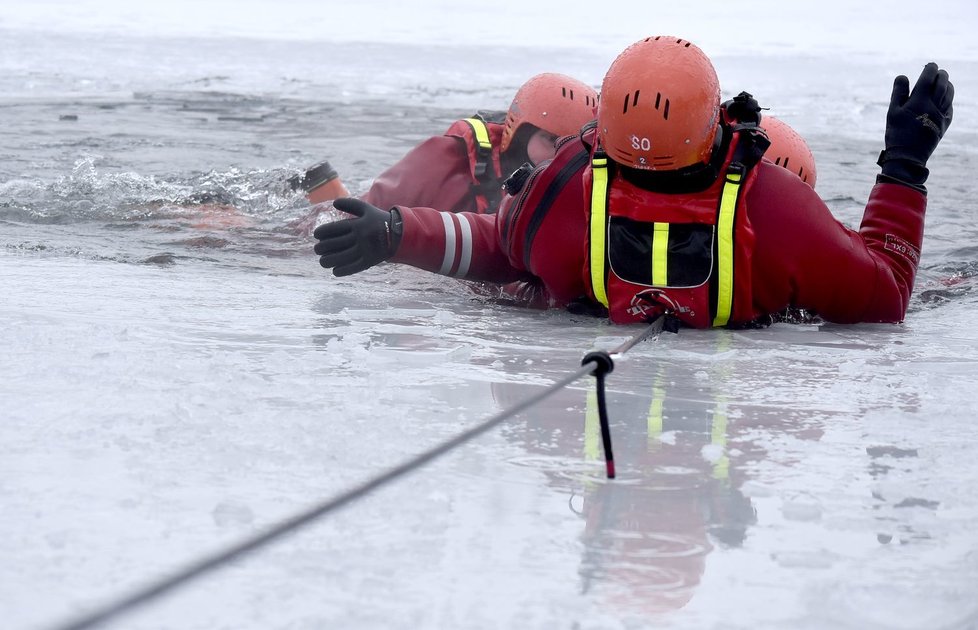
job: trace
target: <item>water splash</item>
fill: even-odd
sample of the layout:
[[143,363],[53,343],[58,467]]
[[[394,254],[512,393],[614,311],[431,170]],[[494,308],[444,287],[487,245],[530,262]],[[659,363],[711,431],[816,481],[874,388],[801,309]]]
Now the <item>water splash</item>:
[[100,169],[101,155],[87,155],[76,162],[70,172],[48,183],[40,179],[16,179],[0,184],[1,208],[5,219],[29,223],[60,224],[101,221],[115,222],[176,221],[191,227],[208,225],[234,227],[281,223],[293,218],[308,205],[300,195],[290,190],[286,182],[292,172],[285,169],[256,170],[246,171],[234,168],[182,177],[165,178],[128,171],[116,172]]

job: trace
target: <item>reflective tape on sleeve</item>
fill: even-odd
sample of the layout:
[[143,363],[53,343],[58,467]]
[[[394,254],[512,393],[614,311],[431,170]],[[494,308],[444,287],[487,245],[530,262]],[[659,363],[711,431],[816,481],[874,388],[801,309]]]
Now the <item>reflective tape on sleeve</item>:
[[454,275],[455,277],[464,278],[468,273],[472,258],[473,244],[472,228],[467,214],[457,214],[456,216],[459,222],[461,243],[461,250],[458,268]]
[[442,212],[440,214],[445,231],[445,248],[441,267],[438,272],[440,275],[449,275],[454,263],[458,237],[454,222],[452,220],[450,213]]

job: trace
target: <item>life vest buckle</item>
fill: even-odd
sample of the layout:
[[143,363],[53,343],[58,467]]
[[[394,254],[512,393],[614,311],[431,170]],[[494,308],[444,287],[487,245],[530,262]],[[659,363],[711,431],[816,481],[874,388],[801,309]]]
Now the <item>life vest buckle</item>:
[[742,163],[738,161],[730,164],[726,170],[724,175],[726,183],[734,184],[738,184],[742,182],[747,170],[746,166]]
[[478,160],[475,165],[474,170],[474,174],[477,179],[482,180],[487,171],[488,163],[482,158],[484,157],[480,155]]

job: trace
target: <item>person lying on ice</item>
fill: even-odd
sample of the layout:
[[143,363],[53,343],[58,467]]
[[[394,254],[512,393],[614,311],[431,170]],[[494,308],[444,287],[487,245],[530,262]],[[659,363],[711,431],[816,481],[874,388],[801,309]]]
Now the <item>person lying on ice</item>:
[[918,266],[926,205],[926,164],[951,122],[954,90],[946,72],[933,63],[926,64],[911,92],[907,76],[896,77],[887,114],[880,173],[872,190],[858,232],[840,224],[809,184],[761,157],[766,146],[757,103],[746,93],[721,105],[717,75],[707,56],[694,44],[676,37],[649,37],[626,48],[613,63],[604,78],[595,126],[559,143],[555,158],[542,166],[520,169],[506,183],[507,193],[496,215],[450,214],[427,208],[396,206],[388,212],[356,199],[338,199],[334,206],[355,217],[317,227],[314,234],[321,265],[339,276],[354,274],[386,260],[462,278],[503,283],[526,281],[539,289],[532,297],[537,306],[566,307],[583,303],[601,308],[616,323],[640,322],[667,311],[691,327],[751,325],[791,308],[804,309],[834,323],[903,321]]
[[[372,205],[387,208],[397,205],[429,207],[457,212],[487,213],[496,211],[502,195],[502,184],[508,175],[526,162],[537,164],[554,157],[554,142],[558,137],[578,133],[582,126],[594,118],[598,98],[594,89],[571,77],[556,73],[542,73],[532,77],[520,87],[506,112],[482,111],[471,117],[454,122],[445,133],[422,142],[374,180],[369,190],[359,198]],[[291,180],[293,186],[306,191],[310,202],[315,204],[350,195],[334,170],[326,161],[308,170],[303,177]]]

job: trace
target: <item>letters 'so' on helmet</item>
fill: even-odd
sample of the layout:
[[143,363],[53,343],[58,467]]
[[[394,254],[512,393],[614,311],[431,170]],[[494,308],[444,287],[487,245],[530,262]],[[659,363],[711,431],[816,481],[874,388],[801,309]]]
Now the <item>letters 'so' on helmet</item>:
[[558,136],[576,134],[584,124],[594,119],[598,100],[597,92],[582,82],[566,75],[555,73],[542,73],[531,78],[523,84],[517,92],[508,110],[500,146],[501,151],[505,152],[519,129],[526,123]]
[[637,169],[654,171],[678,169],[709,161],[719,127],[720,103],[720,86],[714,67],[703,51],[690,42],[676,37],[656,36],[636,42],[624,50],[611,65],[603,81],[597,119],[600,142],[610,158],[620,164]]
[[779,119],[771,116],[764,116],[761,121],[760,127],[765,130],[771,142],[770,146],[765,152],[764,157],[794,173],[814,189],[817,175],[814,157],[807,143],[791,126]]

